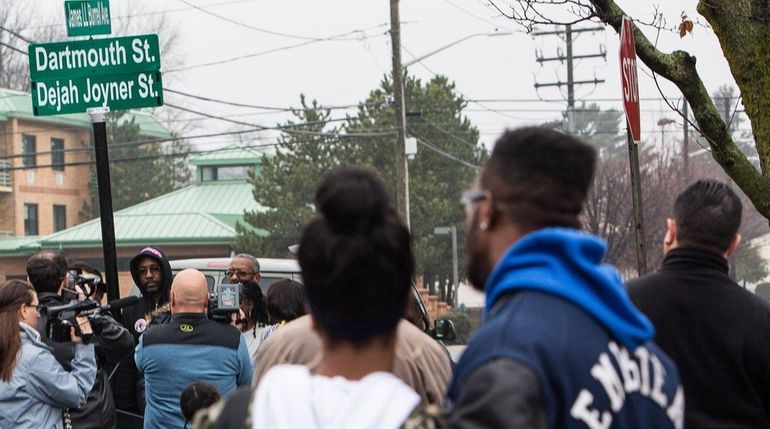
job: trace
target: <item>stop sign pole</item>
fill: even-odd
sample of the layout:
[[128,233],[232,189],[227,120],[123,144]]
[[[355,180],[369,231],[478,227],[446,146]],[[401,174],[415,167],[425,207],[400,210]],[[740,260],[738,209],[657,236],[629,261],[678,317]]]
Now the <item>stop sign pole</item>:
[[633,25],[629,17],[624,17],[621,30],[620,49],[621,80],[622,84],[623,101],[627,125],[627,139],[629,154],[635,235],[638,275],[641,276],[647,273],[646,248],[644,241],[644,228],[638,150],[638,144],[641,139],[639,98],[635,47],[633,33]]

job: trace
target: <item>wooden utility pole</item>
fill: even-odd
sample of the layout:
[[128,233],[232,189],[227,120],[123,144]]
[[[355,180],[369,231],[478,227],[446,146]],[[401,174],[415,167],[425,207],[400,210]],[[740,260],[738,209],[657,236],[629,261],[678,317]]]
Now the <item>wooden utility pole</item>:
[[391,27],[390,31],[392,50],[392,73],[395,114],[395,122],[397,130],[395,149],[396,171],[396,201],[398,213],[409,228],[409,210],[407,182],[407,161],[405,153],[405,144],[406,132],[403,75],[401,60],[400,22],[398,0],[390,0],[390,9]]

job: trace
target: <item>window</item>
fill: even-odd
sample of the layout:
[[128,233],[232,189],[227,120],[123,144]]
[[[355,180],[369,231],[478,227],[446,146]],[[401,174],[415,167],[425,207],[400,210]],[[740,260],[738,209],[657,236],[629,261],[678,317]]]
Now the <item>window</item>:
[[25,236],[31,236],[38,235],[38,205],[26,203],[24,206],[24,232]]
[[223,166],[218,168],[217,176],[217,180],[248,180],[248,171],[254,167],[251,166]]
[[22,165],[27,168],[36,167],[36,137],[33,135],[22,134]]
[[57,232],[66,229],[66,206],[62,205],[53,205],[54,232]]
[[59,138],[51,138],[51,162],[53,170],[62,171],[64,170],[64,140]]
[[255,167],[251,165],[237,165],[235,166],[205,166],[201,167],[201,181],[205,182],[214,181],[243,180],[249,180],[248,172]]
[[200,179],[204,182],[212,181],[216,181],[217,179],[217,167],[205,166],[201,168],[202,178]]

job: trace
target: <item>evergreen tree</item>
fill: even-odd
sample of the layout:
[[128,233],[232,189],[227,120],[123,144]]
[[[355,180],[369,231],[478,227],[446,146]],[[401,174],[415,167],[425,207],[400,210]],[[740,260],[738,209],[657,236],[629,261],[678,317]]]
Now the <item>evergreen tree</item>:
[[[113,212],[170,192],[189,183],[190,175],[186,160],[186,154],[189,150],[186,143],[176,139],[166,143],[151,142],[144,144],[137,143],[148,139],[142,135],[140,127],[132,117],[130,121],[124,119],[125,111],[108,114],[106,128],[110,162],[109,161]],[[91,205],[83,208],[82,213],[91,218],[99,216],[99,208],[98,189],[96,181],[96,167],[92,166]]]
[[[303,226],[315,212],[312,203],[317,183],[323,175],[340,166],[351,165],[367,166],[376,170],[387,183],[395,202],[395,133],[391,82],[386,78],[359,106],[355,116],[350,116],[342,127],[329,127],[330,112],[314,102],[308,106],[302,96],[302,109],[295,113],[299,122],[288,122],[294,132],[284,134],[274,157],[265,160],[258,174],[251,178],[255,199],[261,206],[270,208],[265,213],[247,212],[244,218],[246,224],[237,226],[238,236],[233,246],[236,251],[247,251],[263,257],[285,256],[287,246],[298,241]],[[453,299],[449,286],[452,276],[451,244],[448,236],[433,235],[434,227],[457,225],[459,246],[464,246],[464,223],[458,204],[460,193],[470,185],[476,173],[473,167],[484,160],[486,152],[478,143],[479,132],[461,113],[467,102],[455,93],[453,84],[444,77],[438,76],[425,83],[413,77],[405,78],[405,94],[407,110],[407,134],[416,138],[421,143],[417,154],[409,163],[411,227],[418,272],[424,277],[427,285],[447,300]]]

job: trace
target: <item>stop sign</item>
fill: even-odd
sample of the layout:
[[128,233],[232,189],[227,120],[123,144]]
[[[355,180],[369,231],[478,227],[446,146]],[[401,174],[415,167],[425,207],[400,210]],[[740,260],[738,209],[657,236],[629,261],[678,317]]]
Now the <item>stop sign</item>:
[[630,19],[624,16],[621,29],[620,52],[621,78],[624,108],[628,125],[631,133],[632,139],[635,143],[639,143],[641,139],[640,126],[640,112],[637,73],[636,56],[633,32],[633,25]]

